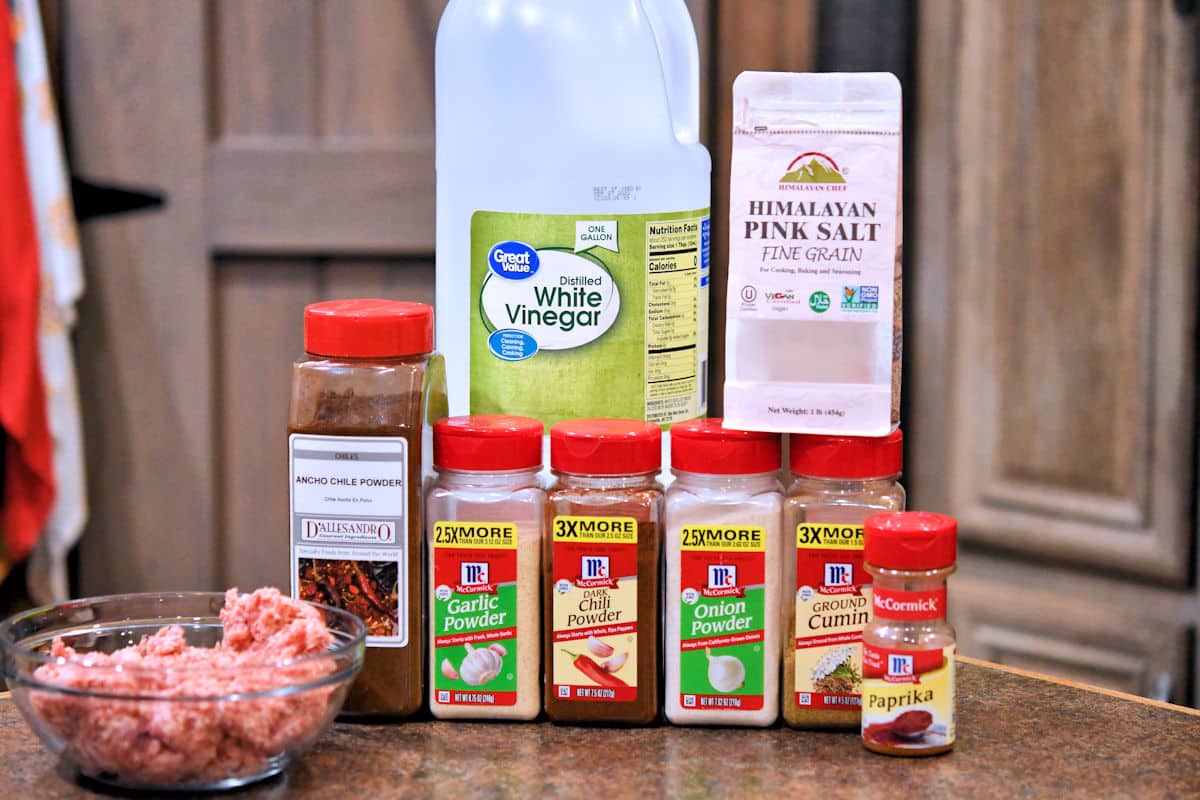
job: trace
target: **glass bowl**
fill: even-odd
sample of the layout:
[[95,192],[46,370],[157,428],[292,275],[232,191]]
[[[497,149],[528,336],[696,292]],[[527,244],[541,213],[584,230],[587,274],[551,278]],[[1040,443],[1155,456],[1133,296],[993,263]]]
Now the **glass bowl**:
[[121,787],[158,790],[206,790],[232,788],[274,775],[310,746],[340,711],[349,684],[362,665],[366,629],[361,620],[346,611],[307,602],[321,613],[334,640],[326,651],[289,660],[230,666],[191,665],[158,667],[89,664],[52,657],[51,646],[57,636],[79,653],[108,653],[133,644],[169,625],[179,625],[188,646],[211,647],[222,640],[223,628],[219,615],[226,599],[222,593],[189,592],[116,595],[71,601],[18,614],[0,623],[0,645],[4,676],[23,717],[48,748],[88,778]]

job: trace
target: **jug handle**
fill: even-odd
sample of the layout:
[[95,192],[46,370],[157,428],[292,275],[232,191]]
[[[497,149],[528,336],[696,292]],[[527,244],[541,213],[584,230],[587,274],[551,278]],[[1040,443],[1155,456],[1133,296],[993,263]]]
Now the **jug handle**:
[[681,144],[690,144],[699,142],[699,54],[694,24],[684,0],[640,0],[654,35],[664,76],[667,95],[675,136]]

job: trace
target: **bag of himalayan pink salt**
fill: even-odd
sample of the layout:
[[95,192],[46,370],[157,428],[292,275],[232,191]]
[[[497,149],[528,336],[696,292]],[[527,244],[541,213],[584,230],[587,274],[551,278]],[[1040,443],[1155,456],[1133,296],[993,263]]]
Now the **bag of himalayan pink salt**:
[[899,420],[901,329],[900,295],[901,205],[901,91],[896,77],[887,73],[810,74],[743,72],[733,84],[734,124],[731,172],[729,262],[724,423],[736,429],[867,436],[886,436]]

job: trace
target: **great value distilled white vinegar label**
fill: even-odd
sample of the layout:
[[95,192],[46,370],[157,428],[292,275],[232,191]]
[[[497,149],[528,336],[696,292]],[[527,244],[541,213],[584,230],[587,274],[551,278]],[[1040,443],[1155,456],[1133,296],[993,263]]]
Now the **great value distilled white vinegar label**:
[[408,446],[404,437],[367,437],[291,434],[289,442],[291,530],[291,596],[348,610],[362,618],[368,629],[367,645],[378,647],[402,647],[408,644],[408,522]]
[[518,414],[540,418],[546,425],[577,417],[621,417],[643,419],[664,425],[704,415],[707,407],[707,321],[709,258],[709,221],[707,209],[669,213],[609,215],[530,214],[480,210],[471,217],[471,288],[462,301],[470,303],[470,413]]
[[899,258],[900,94],[896,77],[887,74],[829,75],[744,73],[734,85],[734,138],[731,173],[725,420],[731,427],[755,430],[883,436],[891,430],[899,376],[899,319],[896,309]]

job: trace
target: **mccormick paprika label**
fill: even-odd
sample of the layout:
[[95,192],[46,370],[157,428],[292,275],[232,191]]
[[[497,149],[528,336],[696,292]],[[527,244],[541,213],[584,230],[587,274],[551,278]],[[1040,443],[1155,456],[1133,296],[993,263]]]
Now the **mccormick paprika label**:
[[923,650],[889,649],[866,643],[864,647],[864,665],[862,729],[863,738],[872,743],[894,748],[919,750],[953,744],[955,736],[955,646]]
[[638,522],[630,517],[557,516],[552,522],[552,566],[553,596],[551,619],[553,626],[552,652],[546,656],[551,666],[554,697],[564,700],[607,702],[629,702],[637,699],[637,676]]
[[452,705],[510,706],[516,704],[517,622],[517,526],[511,523],[438,521],[434,523],[433,568],[434,601],[432,605],[435,658],[434,685],[437,703]]
[[794,657],[795,661],[795,696],[797,705],[803,708],[830,709],[857,708],[861,705],[862,665],[862,630],[871,619],[872,579],[863,567],[863,527],[858,525],[802,523],[796,529],[797,548]]
[[765,541],[765,530],[761,527],[737,526],[684,526],[680,532],[681,557],[680,650],[680,704],[684,709],[761,710],[764,704]]

